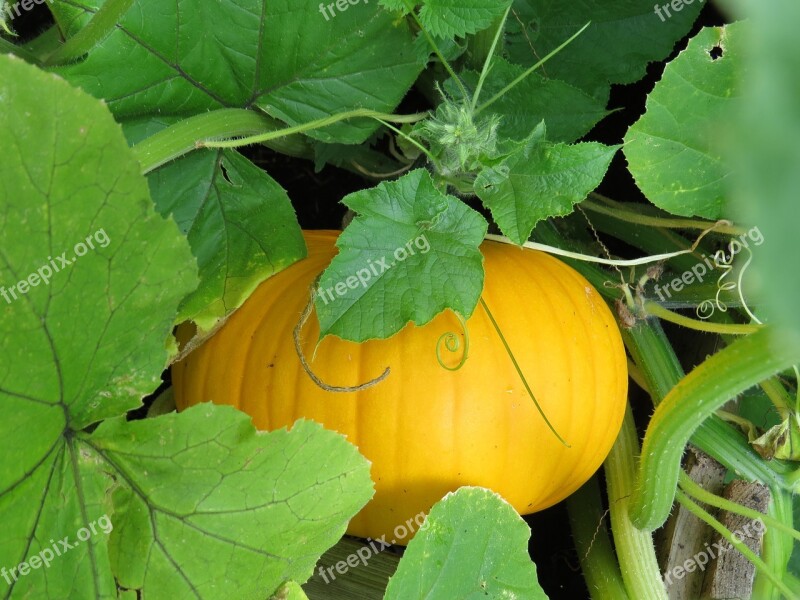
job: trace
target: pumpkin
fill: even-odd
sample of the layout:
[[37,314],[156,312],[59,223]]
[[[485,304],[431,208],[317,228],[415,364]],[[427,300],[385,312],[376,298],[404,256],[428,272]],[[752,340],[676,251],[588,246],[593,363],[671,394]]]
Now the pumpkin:
[[521,515],[541,510],[562,500],[578,488],[600,467],[620,429],[626,404],[627,372],[624,348],[614,318],[597,291],[575,270],[547,254],[491,241],[484,242],[485,285],[481,295],[506,340],[545,415],[569,446],[558,440],[537,409],[485,309],[480,302],[466,323],[470,351],[462,367],[451,372],[441,366],[458,364],[462,355],[442,350],[441,336],[454,332],[463,343],[463,325],[449,309],[421,327],[410,324],[392,338],[356,344],[328,335],[315,350],[320,329],[313,313],[302,329],[302,350],[313,372],[328,385],[354,387],[381,375],[388,365],[390,376],[374,386],[354,392],[327,391],[315,384],[300,364],[292,332],[309,300],[309,288],[335,255],[336,231],[309,231],[305,233],[309,256],[265,281],[211,338],[172,367],[175,398],[179,409],[204,401],[234,405],[250,415],[258,428],[266,430],[289,427],[300,418],[311,419],[345,435],[370,460],[376,495],[351,522],[347,533],[406,544],[412,535],[400,540],[395,532],[401,525],[413,535],[415,519],[450,491],[467,485],[488,487],[503,496]]

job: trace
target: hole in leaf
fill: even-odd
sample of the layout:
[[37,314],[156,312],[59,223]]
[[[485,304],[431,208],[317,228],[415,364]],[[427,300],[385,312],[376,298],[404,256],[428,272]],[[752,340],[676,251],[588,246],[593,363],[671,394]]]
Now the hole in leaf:
[[724,52],[722,47],[718,45],[716,46],[715,46],[709,50],[709,54],[712,59],[712,60],[716,60],[721,57],[723,56]]
[[233,183],[230,178],[228,174],[227,170],[223,164],[220,164],[220,168],[223,176],[226,181],[232,185],[233,185]]

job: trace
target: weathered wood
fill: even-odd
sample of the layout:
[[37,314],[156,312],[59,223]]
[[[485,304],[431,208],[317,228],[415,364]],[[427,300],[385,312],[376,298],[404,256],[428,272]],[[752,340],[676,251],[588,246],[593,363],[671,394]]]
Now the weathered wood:
[[313,576],[302,587],[310,600],[382,600],[389,579],[396,571],[400,558],[395,552],[396,548],[383,549],[381,544],[377,542],[368,543],[362,540],[346,536],[322,556],[314,570]]
[[[715,556],[712,560],[701,598],[705,600],[747,600],[751,599],[755,568],[748,560],[725,539],[717,534],[713,548]],[[733,513],[721,512],[718,518],[723,525],[756,554],[760,554],[761,543],[765,529],[764,523],[760,520],[753,520]],[[728,485],[723,494],[724,498],[765,514],[771,497],[769,489],[761,484],[735,480]]]
[[[658,536],[659,562],[663,575],[663,579],[669,600],[697,600],[701,592],[706,565],[698,565],[697,558],[707,545],[711,544],[714,534],[713,530],[683,507],[678,506]],[[705,489],[716,494],[722,494],[726,469],[712,458],[698,449],[690,446],[685,463],[685,468],[690,478]]]

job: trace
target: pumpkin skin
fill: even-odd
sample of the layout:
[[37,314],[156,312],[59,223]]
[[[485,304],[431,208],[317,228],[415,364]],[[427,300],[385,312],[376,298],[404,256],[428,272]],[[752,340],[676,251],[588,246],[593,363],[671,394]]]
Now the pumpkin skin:
[[[392,373],[379,384],[359,392],[327,392],[316,385],[305,372],[294,348],[293,329],[309,299],[309,286],[335,255],[337,231],[305,231],[309,256],[265,281],[210,339],[172,367],[175,399],[179,409],[204,401],[233,405],[250,415],[258,429],[269,430],[290,426],[299,418],[309,418],[343,434],[370,460],[376,495],[351,522],[347,533],[406,544],[413,536],[399,533],[403,524],[413,533],[415,516],[426,511],[448,492],[467,485],[488,487],[503,496],[521,515],[541,510],[564,499],[584,483],[601,465],[620,431],[627,397],[627,365],[621,337],[613,316],[597,291],[574,269],[544,253],[489,241],[482,244],[486,276],[482,295],[504,335],[545,414],[570,447],[564,446],[550,431],[527,392],[484,308],[479,304],[467,324],[470,345],[468,359],[458,371],[446,371],[436,360],[438,339],[452,331],[463,341],[463,329],[455,314],[447,310],[422,327],[409,325],[392,338],[356,344],[329,335],[314,352],[320,329],[314,312],[302,329],[303,352],[315,373],[330,386],[356,386],[381,375],[388,365]],[[446,365],[456,366],[462,355],[442,349],[439,354]]]

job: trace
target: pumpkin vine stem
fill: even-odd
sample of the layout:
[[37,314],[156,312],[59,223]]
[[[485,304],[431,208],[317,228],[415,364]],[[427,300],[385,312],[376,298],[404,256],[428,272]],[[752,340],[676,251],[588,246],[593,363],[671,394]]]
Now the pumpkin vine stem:
[[441,335],[437,341],[436,355],[437,361],[441,367],[450,371],[456,371],[462,368],[468,358],[469,348],[469,332],[466,321],[461,314],[456,313],[464,332],[464,349],[462,357],[459,363],[452,367],[445,365],[441,356],[441,350],[443,345],[449,352],[455,353],[460,349],[461,343],[456,333],[451,332],[447,332]]
[[309,288],[309,299],[304,310],[294,328],[293,332],[293,336],[296,352],[303,368],[312,381],[321,388],[326,391],[339,393],[348,392],[356,392],[364,390],[376,385],[385,379],[390,373],[390,367],[387,367],[383,373],[378,377],[357,386],[336,386],[330,385],[321,380],[313,371],[307,361],[304,355],[300,338],[302,329],[309,317],[313,309],[315,296],[316,298],[320,275],[318,275]]
[[559,434],[549,420],[538,402],[529,385],[512,351],[499,326],[483,298],[481,296],[480,302],[487,314],[494,328],[501,340],[527,392],[533,401],[538,411],[544,420],[548,427],[562,444],[568,448],[571,447]]

